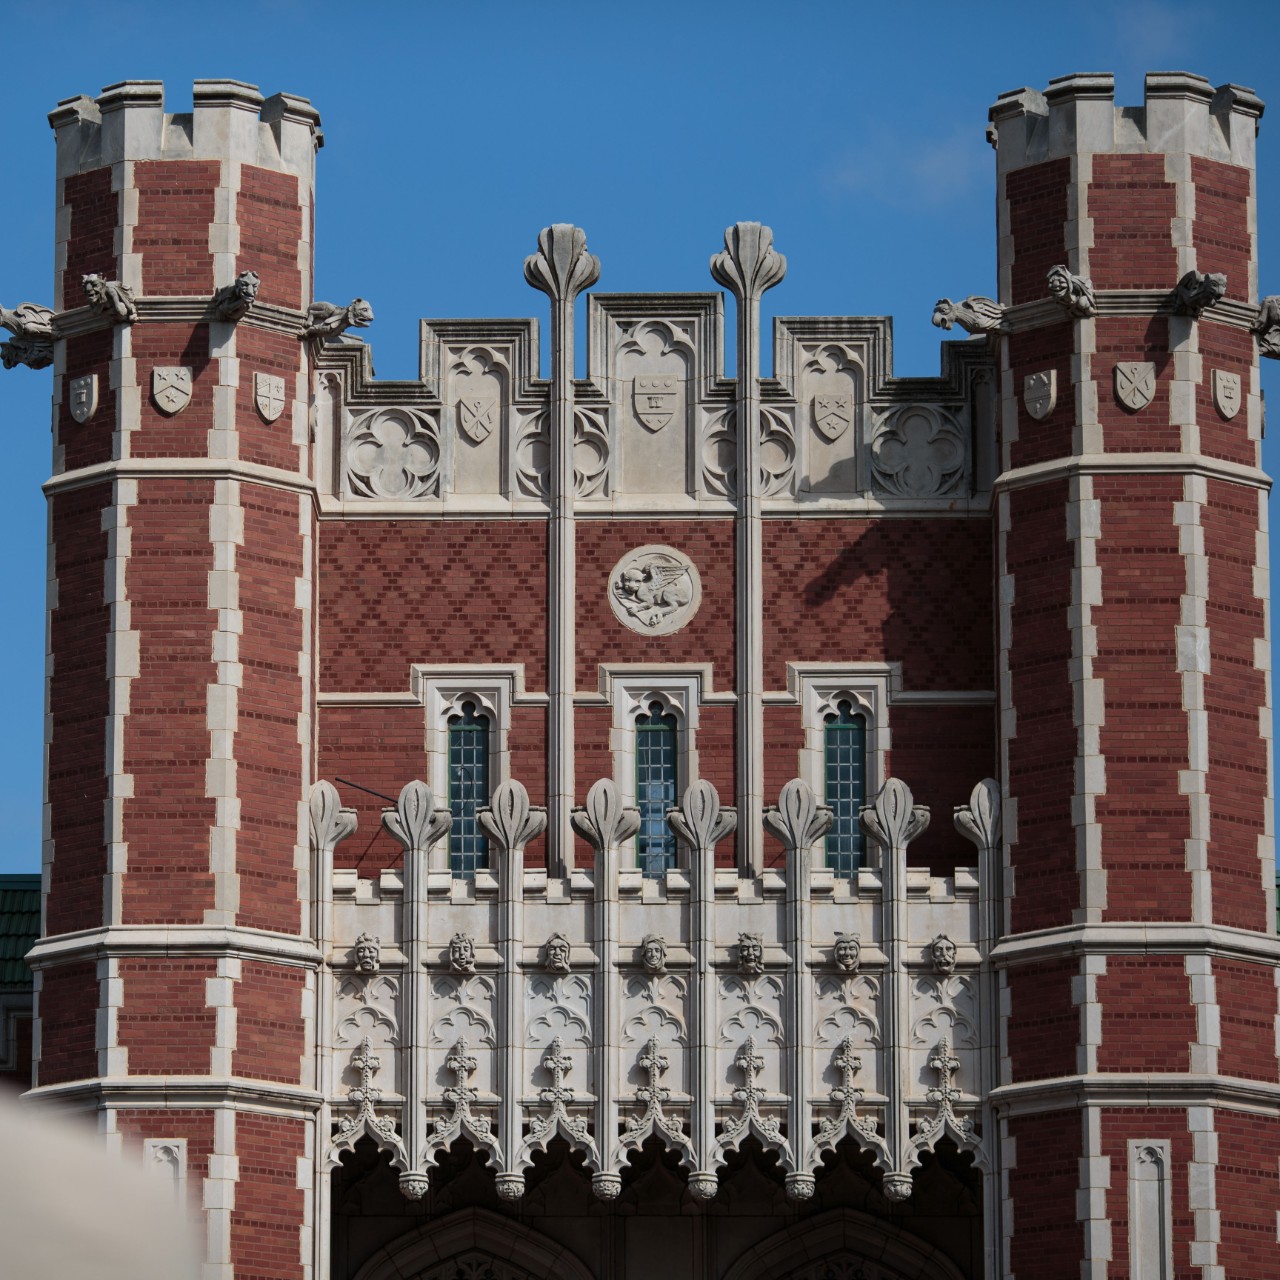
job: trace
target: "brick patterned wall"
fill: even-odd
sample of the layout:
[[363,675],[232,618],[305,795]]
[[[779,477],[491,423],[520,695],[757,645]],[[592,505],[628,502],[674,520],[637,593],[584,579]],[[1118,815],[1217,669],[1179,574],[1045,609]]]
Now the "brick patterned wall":
[[[1098,382],[1098,417],[1101,427],[1105,452],[1180,452],[1182,447],[1181,428],[1170,423],[1170,387],[1175,372],[1169,337],[1169,321],[1163,317],[1102,317],[1095,321],[1097,355],[1093,358],[1093,369]],[[1137,412],[1130,412],[1121,405],[1115,394],[1114,364],[1122,361],[1150,362],[1155,364],[1156,390],[1149,404]]]
[[83,274],[98,273],[111,280],[118,276],[115,233],[118,221],[120,197],[112,188],[112,174],[109,166],[65,178],[63,190],[65,203],[71,207],[71,225],[63,283],[64,308],[72,308],[84,304],[81,282]]
[[860,662],[902,661],[904,689],[993,689],[992,544],[990,524],[985,521],[850,518],[825,520],[769,519],[763,526],[763,587],[765,610],[764,676],[766,689],[785,689],[787,661]]
[[1276,1207],[1280,1202],[1280,1120],[1276,1116],[1254,1113],[1245,1114],[1221,1109],[1214,1113],[1220,1154],[1217,1170],[1217,1204],[1221,1217],[1221,1241],[1218,1247],[1218,1261],[1227,1277],[1260,1277],[1275,1274],[1277,1258]]
[[41,1058],[38,1069],[38,1084],[45,1086],[98,1076],[98,1055],[95,1047],[99,986],[95,964],[91,962],[76,962],[45,970],[43,974],[38,1009],[41,1025]]
[[[1072,380],[1073,327],[1068,321],[1009,336],[1007,343],[1014,390],[1017,400],[1017,439],[1011,445],[1010,458],[1012,467],[1020,467],[1070,456],[1075,452],[1073,437],[1076,415],[1075,396]],[[1027,412],[1023,396],[1026,376],[1046,370],[1057,370],[1057,403],[1052,412],[1039,422]]]
[[207,295],[214,291],[213,256],[210,247],[209,228],[215,217],[215,192],[220,183],[222,166],[219,161],[184,160],[180,161],[139,161],[134,164],[134,185],[138,193],[138,220],[133,232],[133,251],[143,256],[143,293],[150,295]]
[[[66,356],[62,399],[57,408],[57,443],[63,448],[63,468],[68,471],[111,461],[117,414],[116,390],[112,390],[109,365],[113,351],[113,335],[111,329],[66,339]],[[70,384],[72,380],[94,373],[98,375],[98,409],[94,416],[84,424],[77,423],[70,413]]]
[[51,644],[56,657],[49,694],[52,731],[48,767],[48,788],[54,849],[46,911],[46,931],[51,934],[99,926],[103,916],[103,879],[106,869],[104,840],[105,768],[105,718],[108,711],[107,644],[109,612],[103,601],[107,538],[102,529],[102,515],[112,496],[109,483],[54,496],[50,501],[59,605],[51,612]]
[[[525,785],[532,805],[545,805],[547,794],[547,710],[539,705],[512,708],[509,738],[511,776]],[[546,865],[546,834],[539,836],[525,847],[525,866],[540,868]],[[585,797],[584,781],[579,775],[576,800]]]
[[217,1013],[207,1005],[206,980],[216,977],[217,965],[215,960],[165,958],[160,960],[122,959],[118,966],[123,988],[122,1007],[118,1015],[118,1042],[128,1050],[130,1075],[179,1074],[208,1075],[211,1067],[210,1051],[215,1045]]
[[1190,1070],[1189,1044],[1197,1040],[1197,1021],[1182,957],[1147,954],[1108,957],[1106,973],[1097,977],[1097,999],[1102,1008],[1102,1028],[1097,1060],[1099,1071],[1185,1072]]
[[241,978],[235,985],[236,1045],[232,1060],[233,1075],[294,1085],[301,1084],[301,1059],[306,1047],[303,1020],[303,995],[306,974],[300,969],[245,959],[241,968]]
[[252,269],[261,276],[259,299],[263,302],[300,310],[311,301],[302,297],[297,247],[302,235],[302,210],[299,204],[298,179],[294,176],[243,164],[240,171],[241,176],[236,211],[241,234],[239,260],[241,270]]
[[1212,962],[1216,998],[1220,1008],[1221,1046],[1219,1053],[1219,1069],[1222,1074],[1280,1083],[1280,1068],[1276,1040],[1277,995],[1274,969],[1265,965],[1247,963],[1215,957]]
[[1012,851],[1016,874],[1011,923],[1015,932],[1069,923],[1080,896],[1071,803],[1077,739],[1069,674],[1071,640],[1068,628],[1073,553],[1065,535],[1068,488],[1064,480],[1009,494],[1011,527],[1007,540],[1007,569],[1015,578],[1009,670],[1012,699],[1016,715],[1016,735],[1008,747],[1008,788],[1018,803],[1017,841]]
[[1071,161],[1065,157],[1029,166],[1008,175],[1005,181],[1005,196],[1008,202],[1013,246],[1012,279],[1012,301],[1015,305],[1047,296],[1046,277],[1051,267],[1066,260],[1065,224],[1068,217],[1067,187],[1071,179]]
[[[1254,337],[1249,333],[1214,324],[1199,324],[1198,332],[1203,374],[1196,393],[1196,412],[1199,429],[1201,453],[1252,467],[1260,465],[1261,441],[1249,439],[1247,401],[1253,379]],[[1225,420],[1214,403],[1213,388],[1214,370],[1239,374],[1241,381],[1241,407],[1233,418]]]
[[[133,327],[131,340],[141,394],[139,429],[131,436],[131,451],[135,457],[206,457],[209,446],[208,432],[213,428],[213,400],[219,374],[218,362],[210,358],[207,325],[183,323],[149,323]],[[163,414],[152,398],[153,373],[156,367],[186,366],[193,371],[190,403],[173,417]]]
[[237,549],[236,562],[244,630],[239,647],[244,680],[238,698],[237,757],[237,789],[241,807],[236,853],[241,886],[239,924],[296,933],[300,926],[297,873],[293,863],[298,824],[296,802],[304,795],[303,748],[297,741],[304,694],[299,675],[299,653],[304,644],[303,616],[296,606],[295,581],[304,568],[297,495],[246,483],[240,489],[244,515],[244,545]]
[[[633,662],[637,663],[712,662],[716,689],[733,689],[736,612],[734,591],[735,549],[733,520],[580,521],[577,526],[577,688],[597,689],[599,663]],[[702,583],[702,602],[691,623],[671,636],[643,636],[624,626],[613,614],[609,602],[609,575],[616,562],[634,548],[656,542],[672,546],[688,555],[697,568]]]
[[[240,383],[236,395],[236,411],[240,458],[245,461],[294,471],[298,468],[299,449],[293,438],[292,399],[296,391],[298,374],[304,363],[304,347],[295,336],[242,326],[236,332],[236,350],[240,363]],[[258,411],[255,400],[255,373],[274,374],[284,377],[286,409],[274,423],[266,423]]]
[[1193,156],[1191,160],[1191,174],[1195,189],[1195,214],[1192,230],[1192,242],[1196,250],[1198,269],[1203,272],[1224,272],[1227,276],[1227,297],[1248,302],[1252,247],[1248,221],[1248,204],[1251,194],[1251,176],[1249,170],[1238,166]]
[[1104,682],[1106,707],[1098,738],[1106,764],[1106,791],[1096,799],[1096,815],[1103,834],[1103,860],[1107,875],[1106,920],[1190,920],[1191,894],[1184,843],[1191,836],[1189,806],[1179,787],[1179,773],[1188,767],[1188,730],[1176,644],[1187,574],[1173,508],[1183,497],[1182,477],[1095,477],[1094,496],[1100,502],[1102,536],[1095,547],[1102,578],[1102,604],[1091,611],[1098,638],[1092,674]]
[[207,512],[215,491],[213,480],[155,477],[139,484],[137,505],[130,509],[131,550],[126,579],[133,628],[140,633],[140,678],[133,682],[124,733],[126,771],[134,774],[134,794],[124,804],[124,838],[129,844],[128,872],[123,881],[124,923],[203,923],[205,910],[214,907],[208,833],[215,820],[215,801],[206,797],[206,764],[210,748],[206,702],[206,687],[217,678],[211,647],[217,614],[207,607],[208,574],[214,567]]
[[1009,971],[1010,1014],[1007,1028],[1008,1048],[1013,1081],[1071,1075],[1077,1072],[1076,1047],[1079,1039],[1080,1010],[1073,1002],[1073,981],[1080,973],[1080,965],[1073,957],[1025,964]]
[[1009,1267],[1015,1275],[1043,1280],[1080,1280],[1083,1228],[1073,1214],[1079,1177],[1078,1165],[1084,1149],[1080,1113],[1073,1111],[1011,1117],[1007,1128],[1016,1145],[1016,1164],[1007,1181],[1015,1207]]
[[1214,921],[1264,932],[1273,926],[1266,918],[1257,840],[1266,819],[1266,743],[1259,736],[1259,712],[1265,697],[1265,675],[1254,668],[1254,645],[1266,636],[1263,602],[1253,596],[1257,491],[1210,480],[1202,520],[1211,591],[1206,614],[1210,633],[1210,669],[1204,680],[1209,729],[1210,846]]
[[[1176,185],[1165,181],[1165,157],[1161,154],[1095,154],[1092,163],[1092,175],[1087,202],[1088,215],[1093,221],[1093,245],[1089,254],[1090,275],[1096,288],[1137,288],[1172,289],[1178,278],[1177,257],[1171,241],[1171,220],[1176,214]],[[1107,346],[1099,335],[1098,351]]]
[[320,621],[319,686],[323,691],[408,691],[410,664],[453,654],[478,663],[525,663],[527,689],[545,691],[547,639],[545,584],[547,580],[547,525],[541,520],[461,520],[435,523],[378,521],[320,523],[317,616]]
[[231,1221],[231,1246],[237,1280],[301,1280],[300,1228],[304,1220],[304,1195],[297,1185],[297,1159],[306,1153],[305,1126],[300,1120],[241,1112],[236,1117],[236,1135],[239,1175]]

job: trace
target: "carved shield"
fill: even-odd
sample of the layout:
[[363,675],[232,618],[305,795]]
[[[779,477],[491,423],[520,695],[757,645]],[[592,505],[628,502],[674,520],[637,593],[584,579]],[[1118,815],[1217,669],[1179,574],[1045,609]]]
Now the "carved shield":
[[828,442],[834,442],[847,430],[853,419],[853,395],[825,394],[815,394],[813,401],[813,419],[815,428]]
[[678,378],[673,374],[659,375],[638,375],[634,380],[633,399],[636,416],[645,427],[655,432],[666,426],[672,419],[675,413],[678,390]]
[[86,422],[94,415],[98,406],[98,375],[92,374],[71,380],[69,387],[69,399],[71,415],[76,422],[82,424]]
[[1213,370],[1213,396],[1215,405],[1222,417],[1227,420],[1233,419],[1239,411],[1242,401],[1241,375],[1220,370]]
[[1116,396],[1121,405],[1131,412],[1135,412],[1147,406],[1153,398],[1156,387],[1155,365],[1151,362],[1120,362],[1115,365],[1114,371]]
[[152,376],[152,397],[158,408],[166,414],[173,415],[185,408],[190,401],[192,392],[192,369],[188,367],[155,367]]
[[498,397],[494,395],[465,397],[460,399],[458,405],[460,430],[474,443],[479,444],[489,437],[497,424]]
[[264,421],[271,423],[276,421],[281,416],[286,402],[284,377],[277,375],[255,373],[255,404]]
[[1032,418],[1038,421],[1046,418],[1055,410],[1057,397],[1056,370],[1046,370],[1028,375],[1024,378],[1023,398],[1025,407]]

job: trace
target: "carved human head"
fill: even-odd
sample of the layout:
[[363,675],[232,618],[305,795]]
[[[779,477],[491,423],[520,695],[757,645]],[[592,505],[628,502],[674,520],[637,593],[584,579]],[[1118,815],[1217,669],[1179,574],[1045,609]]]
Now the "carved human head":
[[347,309],[347,317],[349,324],[353,327],[366,327],[374,321],[374,313],[371,304],[361,298],[356,298],[349,305]]
[[463,973],[473,973],[475,969],[475,943],[471,936],[461,932],[456,932],[450,940],[448,948],[448,956],[450,967],[454,972]]
[[957,949],[955,943],[944,934],[938,934],[929,945],[929,952],[936,971],[942,974],[951,974],[955,969],[957,957]]
[[1072,283],[1071,274],[1065,265],[1058,264],[1051,268],[1047,276],[1047,283],[1049,292],[1055,299],[1062,300],[1069,298],[1072,290]]
[[236,296],[250,302],[256,300],[260,286],[260,276],[256,272],[245,270],[238,275],[234,286]]
[[857,971],[860,961],[860,940],[857,934],[837,933],[834,948],[834,958],[836,966],[843,973],[853,973]]
[[353,958],[358,972],[365,974],[372,974],[377,973],[380,967],[380,939],[365,932],[357,938],[353,947]]
[[566,973],[570,971],[571,965],[571,944],[561,933],[554,933],[548,939],[544,947],[545,965],[548,971],[555,973]]
[[764,951],[762,937],[759,933],[740,932],[738,938],[738,963],[740,972],[753,975],[762,973],[764,968]]
[[101,305],[107,298],[107,281],[99,273],[90,273],[82,276],[82,287],[85,295],[91,305]]
[[640,959],[645,970],[651,974],[656,974],[664,971],[667,951],[665,940],[660,936],[652,933],[645,936],[642,940],[640,948]]

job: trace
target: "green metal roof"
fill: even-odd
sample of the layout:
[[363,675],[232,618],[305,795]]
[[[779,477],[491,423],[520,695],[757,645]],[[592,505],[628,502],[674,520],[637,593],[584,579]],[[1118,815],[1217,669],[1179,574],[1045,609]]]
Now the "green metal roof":
[[23,959],[39,935],[41,877],[37,874],[0,874],[0,987],[32,987],[32,976]]

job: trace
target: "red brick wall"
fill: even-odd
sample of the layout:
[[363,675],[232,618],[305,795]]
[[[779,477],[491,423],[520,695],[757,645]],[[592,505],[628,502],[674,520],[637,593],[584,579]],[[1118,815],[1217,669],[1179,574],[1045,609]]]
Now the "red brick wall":
[[302,297],[297,248],[302,232],[302,211],[299,205],[298,178],[244,164],[241,168],[241,183],[236,210],[241,236],[239,264],[241,270],[253,269],[261,276],[259,299],[263,302],[301,310],[311,301]]
[[[763,540],[763,593],[765,601],[765,689],[785,689],[787,661],[863,662],[902,661],[904,689],[994,689],[992,595],[993,574],[991,528],[986,520],[852,519],[820,520],[772,519],[765,522]],[[728,617],[718,622],[728,632]]]
[[1203,272],[1224,272],[1227,276],[1227,298],[1249,302],[1249,268],[1252,256],[1252,247],[1248,224],[1248,201],[1251,194],[1251,174],[1246,168],[1194,156],[1191,160],[1191,174],[1195,189],[1195,214],[1192,231],[1192,240],[1197,252],[1198,269]]
[[[236,348],[241,367],[240,384],[235,398],[240,459],[292,471],[298,468],[298,447],[293,441],[292,398],[296,392],[298,371],[304,366],[304,346],[295,336],[241,326],[237,329]],[[255,405],[255,376],[258,372],[283,376],[286,400],[284,412],[275,422],[266,424]]]
[[[512,708],[509,741],[511,777],[524,785],[533,805],[545,805],[547,801],[547,767],[546,752],[547,730],[547,710],[540,705]],[[540,835],[525,847],[525,866],[542,867],[546,865],[546,835]],[[579,776],[576,800],[585,798],[584,780]]]
[[1265,699],[1265,675],[1254,668],[1254,642],[1265,637],[1264,603],[1253,595],[1253,570],[1258,509],[1257,491],[1211,480],[1202,517],[1210,586],[1207,614],[1210,637],[1210,670],[1203,680],[1209,723],[1210,840],[1214,922],[1265,931],[1273,926],[1266,917],[1262,867],[1256,843],[1266,821],[1266,743],[1259,736],[1259,710]]
[[97,273],[113,280],[117,274],[115,231],[118,221],[120,197],[112,188],[111,167],[104,167],[66,178],[64,185],[64,202],[71,207],[71,225],[62,287],[63,307],[69,309],[83,305],[85,301],[81,283],[84,274]]
[[[1088,214],[1093,220],[1093,244],[1089,257],[1091,277],[1096,288],[1137,288],[1172,289],[1178,278],[1177,259],[1171,240],[1171,220],[1176,214],[1176,186],[1165,181],[1165,157],[1161,154],[1095,154],[1087,202]],[[1099,333],[1098,351],[1107,347]]]
[[237,1034],[231,1069],[234,1075],[295,1085],[301,1083],[301,1059],[306,1047],[303,1020],[303,993],[306,976],[301,969],[247,960],[242,963],[241,978],[235,988]]
[[38,1085],[45,1086],[98,1076],[98,1057],[96,1049],[96,1016],[99,1003],[99,985],[94,962],[77,962],[44,970],[38,1004],[41,1027],[41,1058],[38,1070]]
[[181,1138],[186,1140],[187,1180],[188,1201],[193,1211],[198,1211],[202,1204],[204,1178],[208,1176],[209,1162],[213,1152],[213,1116],[211,1112],[195,1109],[130,1108],[115,1110],[117,1129],[122,1134],[124,1149],[140,1156],[143,1140],[148,1138],[165,1139]]
[[1280,1201],[1280,1120],[1273,1114],[1243,1114],[1221,1109],[1214,1112],[1219,1148],[1216,1191],[1217,1205],[1221,1218],[1221,1239],[1218,1249],[1218,1262],[1227,1277],[1260,1277],[1275,1274],[1277,1259],[1276,1208]]
[[46,921],[49,934],[94,927],[103,923],[103,879],[106,869],[104,841],[105,767],[105,718],[108,712],[107,643],[109,612],[103,601],[107,539],[102,529],[102,512],[111,500],[111,485],[105,484],[53,496],[51,506],[59,605],[51,613],[51,642],[55,658],[49,693],[52,731],[48,768],[48,786],[54,847]]
[[[205,457],[208,453],[208,434],[213,426],[213,398],[218,379],[218,364],[209,355],[208,327],[202,323],[152,323],[133,326],[132,347],[141,394],[139,429],[131,435],[131,453],[137,457]],[[190,403],[174,416],[168,416],[157,407],[152,397],[153,373],[156,367],[186,366],[192,369],[192,388]]]
[[319,687],[324,691],[408,691],[410,663],[458,660],[495,663],[524,662],[528,690],[546,689],[546,632],[547,526],[543,520],[460,520],[435,523],[382,521],[326,522],[319,524],[319,569],[317,615],[320,621]]
[[1080,967],[1074,957],[1022,964],[1008,972],[1010,1012],[1007,1030],[1009,1055],[1013,1081],[1074,1075],[1078,1068],[1076,1051],[1080,1030],[1080,1010],[1073,1002],[1072,981],[1079,975]]
[[215,820],[216,802],[206,797],[206,765],[211,745],[207,720],[207,686],[217,678],[211,650],[217,614],[207,607],[209,571],[214,567],[207,512],[215,491],[213,480],[156,477],[139,483],[137,504],[128,511],[132,542],[126,577],[133,628],[140,633],[140,677],[132,682],[124,734],[126,771],[134,774],[133,796],[124,802],[124,837],[129,845],[128,870],[123,882],[124,923],[203,923],[205,910],[214,906],[208,833]]
[[[736,805],[736,743],[737,739],[736,706],[720,704],[701,708],[698,735],[699,770],[701,777],[715,785],[723,806]],[[738,834],[736,830],[716,844],[715,865],[729,867],[736,865]],[[758,838],[763,842],[762,832]]]
[[1216,997],[1220,1008],[1221,1046],[1219,1053],[1219,1069],[1222,1074],[1280,1083],[1280,1063],[1277,1059],[1276,1040],[1276,1015],[1278,994],[1275,981],[1275,969],[1265,965],[1246,963],[1215,957],[1212,962]]
[[239,1171],[231,1222],[231,1249],[237,1280],[301,1280],[300,1228],[304,1220],[304,1192],[297,1187],[297,1159],[305,1154],[305,1124],[298,1120],[241,1112],[236,1116],[236,1142]]
[[1014,1202],[1013,1236],[1010,1245],[1010,1268],[1015,1275],[1043,1280],[1079,1280],[1084,1228],[1075,1218],[1076,1193],[1079,1182],[1079,1162],[1083,1149],[1080,1113],[1072,1111],[1010,1117],[1007,1131],[1016,1144],[1016,1165],[1008,1175],[1009,1193]]
[[1066,261],[1065,224],[1068,217],[1067,187],[1071,179],[1071,159],[1061,158],[1026,167],[1010,174],[1005,178],[1005,195],[1008,202],[1013,243],[1012,282],[1012,301],[1015,305],[1047,297],[1046,275],[1052,266]]
[[[1059,323],[1013,335],[1006,339],[1017,405],[1017,439],[1011,444],[1011,466],[1021,467],[1069,456],[1074,453],[1073,434],[1076,417],[1075,395],[1072,380],[1073,326],[1069,323]],[[1057,403],[1052,412],[1039,422],[1027,411],[1023,395],[1026,376],[1053,369],[1057,375]]]
[[[109,461],[112,456],[117,409],[115,392],[111,387],[109,364],[113,350],[113,335],[111,329],[66,339],[66,362],[62,398],[57,409],[57,443],[63,448],[63,469],[69,471]],[[94,373],[98,375],[98,410],[85,424],[78,424],[70,413],[71,381]]]
[[221,164],[218,160],[139,161],[133,165],[134,183],[138,193],[138,220],[133,232],[133,251],[143,256],[143,293],[150,295],[205,295],[213,293],[213,255],[210,248],[209,228],[215,217],[215,191],[220,182]]
[[1190,1070],[1190,1043],[1197,1039],[1196,1013],[1190,998],[1190,988],[1182,956],[1134,955],[1108,957],[1106,973],[1097,977],[1097,998],[1102,1007],[1102,1027],[1097,1059],[1099,1071],[1185,1072]]
[[[1169,323],[1165,317],[1102,317],[1095,321],[1097,355],[1093,359],[1092,365],[1098,384],[1098,415],[1102,430],[1104,449],[1108,452],[1181,452],[1181,428],[1170,423],[1170,386],[1174,376],[1174,368],[1168,333]],[[1115,394],[1114,364],[1121,361],[1151,362],[1155,364],[1156,386],[1151,403],[1132,414],[1121,405]]]
[[[1196,417],[1199,428],[1201,453],[1254,467],[1260,464],[1260,441],[1248,439],[1247,397],[1253,385],[1254,337],[1249,333],[1217,324],[1200,324],[1197,329],[1204,376],[1196,392]],[[1215,370],[1239,374],[1241,381],[1241,404],[1236,416],[1226,421],[1214,403],[1213,384]]]
[[216,976],[215,960],[166,958],[161,960],[120,960],[119,970],[123,989],[122,1007],[118,1015],[118,1040],[129,1053],[128,1063],[130,1075],[173,1074],[208,1075],[211,1066],[210,1051],[216,1040],[216,1011],[207,1005],[206,981]]
[[1102,604],[1091,611],[1098,639],[1092,674],[1104,682],[1105,718],[1098,737],[1106,764],[1106,793],[1096,799],[1096,816],[1102,830],[1108,920],[1190,920],[1190,879],[1186,872],[1185,842],[1191,835],[1188,803],[1179,788],[1179,772],[1188,768],[1188,726],[1175,644],[1187,574],[1173,508],[1183,497],[1182,477],[1095,477],[1094,494],[1101,505],[1101,536],[1096,545],[1102,580]]
[[1007,539],[1007,568],[1015,577],[1009,669],[1012,698],[1016,716],[1016,735],[1008,745],[1008,786],[1018,803],[1017,843],[1011,849],[1016,875],[1011,917],[1014,933],[1069,923],[1080,896],[1071,805],[1077,739],[1069,674],[1071,651],[1068,612],[1071,596],[1072,551],[1066,539],[1067,482],[1054,482],[1009,494],[1011,526]]

